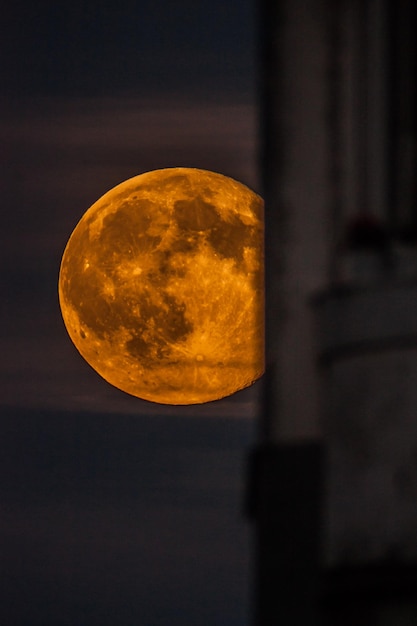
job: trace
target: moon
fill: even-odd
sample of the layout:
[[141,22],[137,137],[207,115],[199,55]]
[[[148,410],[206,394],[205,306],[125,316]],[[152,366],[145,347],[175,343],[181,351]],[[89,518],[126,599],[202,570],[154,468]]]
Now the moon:
[[72,341],[83,358],[108,382],[124,392],[145,400],[167,404],[195,404],[220,399],[250,385],[264,373],[263,200],[243,184],[220,174],[199,169],[178,167],[152,171],[135,176],[111,189],[88,209],[73,231],[64,251],[59,274],[59,301],[65,326]]

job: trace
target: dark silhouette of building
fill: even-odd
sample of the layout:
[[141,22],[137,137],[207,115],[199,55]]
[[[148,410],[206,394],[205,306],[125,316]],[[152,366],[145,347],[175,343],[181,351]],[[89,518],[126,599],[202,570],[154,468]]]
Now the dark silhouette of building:
[[251,512],[255,522],[257,543],[255,621],[258,626],[277,624],[387,625],[414,624],[417,616],[417,468],[416,378],[417,374],[417,252],[415,236],[416,210],[417,109],[416,104],[416,5],[409,0],[338,0],[283,0],[275,3],[263,2],[260,14],[261,48],[261,160],[266,208],[266,288],[267,375],[259,446],[253,457]]

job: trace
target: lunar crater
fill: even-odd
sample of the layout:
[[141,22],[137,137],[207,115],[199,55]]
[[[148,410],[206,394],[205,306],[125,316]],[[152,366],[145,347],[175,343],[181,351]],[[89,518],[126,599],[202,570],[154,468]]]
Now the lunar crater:
[[59,297],[64,321],[69,334],[80,353],[103,378],[123,391],[147,400],[172,404],[189,404],[211,401],[228,395],[251,384],[264,372],[263,325],[263,204],[261,198],[239,183],[216,173],[187,168],[173,168],[140,175],[123,183],[107,193],[88,210],[71,235],[62,259],[59,283]]

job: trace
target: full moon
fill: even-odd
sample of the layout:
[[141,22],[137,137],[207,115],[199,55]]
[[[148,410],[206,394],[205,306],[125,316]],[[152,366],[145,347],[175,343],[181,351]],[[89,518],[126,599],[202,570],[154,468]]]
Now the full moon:
[[250,385],[264,373],[264,362],[263,200],[246,186],[228,177],[209,171],[180,167],[147,172],[125,181],[104,194],[83,216],[73,231],[63,254],[59,278],[59,299],[64,323],[71,339],[82,356],[106,381],[123,391],[142,399],[165,404],[198,404],[222,398]]

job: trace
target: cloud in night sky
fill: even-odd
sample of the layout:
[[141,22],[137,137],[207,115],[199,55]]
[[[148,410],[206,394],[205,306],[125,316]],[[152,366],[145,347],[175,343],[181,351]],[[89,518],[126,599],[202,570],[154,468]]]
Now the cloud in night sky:
[[[2,345],[4,357],[0,366],[0,373],[6,382],[3,388],[3,401],[62,407],[87,405],[96,410],[101,404],[106,411],[111,397],[122,410],[129,410],[131,400],[99,379],[75,352],[63,328],[57,301],[57,278],[61,256],[69,235],[85,210],[106,191],[123,180],[147,170],[181,165],[211,169],[233,177],[256,189],[256,112],[253,103],[237,102],[202,103],[191,100],[169,100],[169,107],[164,100],[80,98],[73,99],[41,98],[12,107],[4,107],[0,129],[7,159],[2,175],[2,196],[7,234],[0,251],[3,298],[1,309],[3,334]],[[251,404],[241,408],[242,415],[253,412],[252,390],[237,395]],[[139,403],[135,398],[135,411]]]

